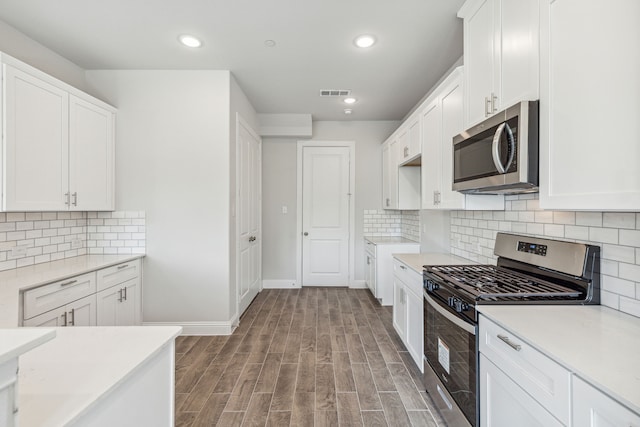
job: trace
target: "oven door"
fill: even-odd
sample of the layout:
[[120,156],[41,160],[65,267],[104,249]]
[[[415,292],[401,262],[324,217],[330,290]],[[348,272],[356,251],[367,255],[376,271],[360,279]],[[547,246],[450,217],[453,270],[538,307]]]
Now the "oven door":
[[464,320],[443,302],[439,301],[437,296],[433,296],[424,291],[425,337],[424,350],[427,363],[425,367],[425,384],[427,391],[431,396],[447,424],[459,426],[466,425],[477,426],[477,357],[476,326]]

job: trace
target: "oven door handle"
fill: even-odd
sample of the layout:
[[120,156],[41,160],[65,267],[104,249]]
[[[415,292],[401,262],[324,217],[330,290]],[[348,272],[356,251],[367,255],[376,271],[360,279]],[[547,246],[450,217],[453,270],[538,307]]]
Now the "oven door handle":
[[428,295],[426,291],[423,291],[424,297],[427,303],[433,308],[440,314],[453,323],[467,332],[475,336],[476,334],[476,330],[475,325],[470,324],[464,321],[459,317],[453,314],[444,308],[436,301]]
[[[515,151],[515,140],[511,129],[507,122],[504,122],[499,125],[494,135],[492,143],[492,155],[494,164],[496,168],[501,174],[505,174],[513,162]],[[502,134],[506,130],[507,143],[509,144],[509,156],[506,164],[502,164],[500,157],[500,146]]]

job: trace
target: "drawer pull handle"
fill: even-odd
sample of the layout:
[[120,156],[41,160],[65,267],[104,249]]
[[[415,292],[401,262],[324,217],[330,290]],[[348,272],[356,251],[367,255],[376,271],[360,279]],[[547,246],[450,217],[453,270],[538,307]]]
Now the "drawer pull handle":
[[522,347],[518,344],[516,344],[510,341],[509,337],[502,335],[498,334],[497,337],[515,350],[518,351],[520,351]]
[[70,280],[70,281],[62,283],[59,285],[62,287],[74,284],[75,283],[77,283],[77,280]]
[[116,268],[119,270],[129,267],[128,266],[128,264],[124,264],[126,265],[121,265]]
[[400,267],[402,270],[406,270],[408,268],[404,267],[406,266],[400,265]]

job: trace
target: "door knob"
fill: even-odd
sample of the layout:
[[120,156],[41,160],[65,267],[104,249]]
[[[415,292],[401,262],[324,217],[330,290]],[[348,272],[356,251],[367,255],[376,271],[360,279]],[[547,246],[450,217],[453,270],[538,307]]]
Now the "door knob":
[[304,232],[303,234],[304,236],[308,236],[308,232]]

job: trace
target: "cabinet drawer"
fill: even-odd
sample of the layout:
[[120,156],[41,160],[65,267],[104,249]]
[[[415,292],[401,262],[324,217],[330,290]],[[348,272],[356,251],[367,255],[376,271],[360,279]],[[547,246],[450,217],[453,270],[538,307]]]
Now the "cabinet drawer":
[[111,287],[140,276],[140,260],[134,260],[103,269],[97,271],[97,290],[100,291]]
[[512,333],[492,322],[482,315],[479,324],[479,351],[495,364],[510,378],[565,425],[570,425],[570,387],[571,375],[569,371],[531,346],[524,342]]
[[418,273],[410,267],[398,260],[394,258],[394,273],[397,278],[402,281],[407,288],[413,293],[421,298],[422,298],[422,275]]
[[96,275],[94,271],[83,275],[73,277],[45,285],[39,287],[25,292],[24,295],[23,318],[28,319],[38,315],[65,305],[71,302],[92,294],[96,292]]

